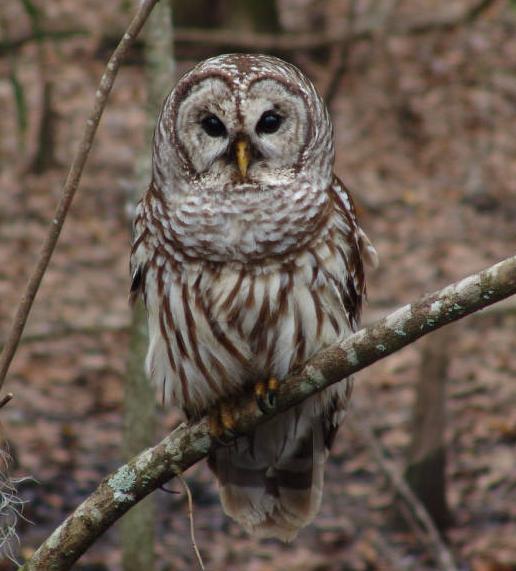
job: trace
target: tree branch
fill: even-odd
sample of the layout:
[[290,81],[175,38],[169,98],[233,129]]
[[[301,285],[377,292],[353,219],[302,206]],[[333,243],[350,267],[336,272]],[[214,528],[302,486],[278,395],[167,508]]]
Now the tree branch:
[[[514,256],[404,307],[315,356],[297,373],[284,380],[280,386],[276,414],[293,406],[319,391],[412,343],[419,338],[443,326],[516,293],[516,256]],[[209,451],[221,444],[210,438],[207,420],[203,419],[192,426],[181,425],[154,447],[146,450],[103,480],[98,487],[39,548],[20,571],[67,570],[93,543],[98,537],[135,504],[150,493],[206,456]],[[273,415],[266,415],[257,407],[254,397],[242,402],[236,428],[237,433],[245,434]]]
[[12,393],[7,393],[7,394],[3,396],[0,400],[0,409],[4,407],[7,404],[14,398],[14,394]]
[[123,60],[157,1],[158,0],[144,0],[112,55],[101,78],[96,94],[94,106],[87,120],[79,146],[69,170],[63,189],[62,195],[53,218],[51,222],[36,265],[33,270],[16,312],[10,331],[0,358],[0,391],[3,385],[12,360],[15,354],[34,300],[56,245],[70,206],[78,186],[102,115],[117,74]]

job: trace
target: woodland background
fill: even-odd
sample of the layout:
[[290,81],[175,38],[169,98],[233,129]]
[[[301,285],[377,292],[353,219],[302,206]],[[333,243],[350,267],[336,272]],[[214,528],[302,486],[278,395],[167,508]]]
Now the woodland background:
[[[174,3],[176,76],[204,57],[227,51],[248,51],[262,39],[271,45],[259,47],[302,66],[328,98],[336,129],[337,172],[353,191],[363,225],[379,251],[382,267],[368,276],[369,302],[363,319],[366,324],[400,305],[515,253],[516,241],[516,7],[513,2],[460,0],[283,0],[264,2],[181,0]],[[138,170],[150,151],[146,139],[148,80],[143,37],[118,76],[77,196],[33,310],[26,333],[6,386],[16,396],[1,414],[14,455],[14,475],[34,477],[20,487],[28,522],[20,522],[21,560],[32,552],[108,473],[122,463],[123,400],[131,331],[131,313],[127,303],[131,200],[144,190]],[[509,300],[417,343],[360,373],[351,409],[372,428],[401,472],[411,452],[415,387],[434,376],[446,380],[446,481],[450,519],[445,533],[461,569],[476,571],[516,570],[516,480],[514,447],[516,440],[516,306]],[[0,346],[7,333],[15,304],[37,255],[106,60],[124,30],[134,6],[130,0],[18,0],[0,5]],[[327,472],[326,492],[320,517],[290,546],[252,540],[222,514],[212,476],[203,462],[186,474],[194,497],[197,540],[209,570],[300,571],[432,570],[434,564],[417,535],[399,516],[397,503],[360,430],[351,422],[341,428]],[[161,571],[194,569],[185,497],[157,491],[156,568]],[[96,543],[74,568],[95,571],[122,569],[117,525]],[[181,419],[175,411],[160,410],[156,440]],[[310,48],[285,45],[295,37],[311,40]],[[273,45],[274,34],[290,34],[282,46]],[[0,559],[0,571],[14,569],[13,564]]]

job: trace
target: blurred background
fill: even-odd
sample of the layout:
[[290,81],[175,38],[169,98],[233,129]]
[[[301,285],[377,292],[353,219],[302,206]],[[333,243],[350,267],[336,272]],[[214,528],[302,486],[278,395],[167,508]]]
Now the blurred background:
[[[140,383],[143,354],[139,312],[133,315],[127,303],[131,212],[146,183],[150,149],[149,137],[160,102],[178,76],[203,58],[230,51],[273,53],[299,66],[311,77],[328,102],[335,126],[337,155],[336,171],[353,193],[364,228],[379,251],[381,267],[368,275],[369,303],[363,316],[366,324],[420,296],[514,254],[516,246],[516,2],[501,0],[180,0],[162,0],[118,76],[61,239],[44,280],[6,386],[16,397],[1,413],[13,456],[13,476],[35,478],[19,486],[28,522],[19,522],[19,560],[29,555],[126,455],[159,438],[181,419],[177,412],[158,409],[154,428],[151,405],[124,403],[124,386]],[[194,497],[197,540],[209,570],[302,571],[430,570],[438,568],[431,551],[373,453],[372,432],[398,473],[404,473],[445,535],[462,571],[516,571],[516,391],[516,304],[509,300],[424,339],[361,373],[355,386],[351,418],[340,431],[327,472],[326,491],[320,516],[290,545],[252,540],[222,514],[213,480],[203,462],[186,474]],[[12,0],[0,6],[0,346],[7,335],[14,308],[39,251],[105,65],[136,8],[133,0]],[[95,544],[74,568],[82,571],[181,570],[194,569],[185,496],[157,491],[138,521],[147,522],[135,538],[127,539],[137,524],[116,525]],[[124,430],[124,414],[129,428],[146,426],[142,438]],[[0,571],[14,569],[14,564],[0,559]],[[128,543],[136,546],[138,555],[128,555]]]

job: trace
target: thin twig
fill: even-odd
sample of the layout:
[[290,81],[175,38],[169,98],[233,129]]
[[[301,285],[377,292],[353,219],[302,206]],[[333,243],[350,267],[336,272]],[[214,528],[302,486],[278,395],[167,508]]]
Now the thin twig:
[[168,488],[163,485],[159,487],[160,490],[168,494],[175,495],[179,494],[180,492]]
[[51,222],[36,265],[32,272],[18,307],[4,348],[0,360],[0,390],[3,385],[12,360],[15,354],[34,300],[56,245],[70,206],[76,191],[95,136],[96,131],[120,66],[123,60],[154,6],[158,0],[144,0],[112,55],[101,78],[96,94],[94,106],[87,120],[79,146],[68,173],[63,189],[62,196],[58,204],[54,217]]
[[7,404],[13,399],[14,395],[13,393],[7,393],[4,397],[0,399],[0,409],[4,407]]
[[380,443],[371,430],[363,421],[359,421],[353,413],[349,411],[348,416],[352,426],[358,427],[358,432],[374,456],[380,468],[395,489],[397,493],[405,502],[425,532],[437,562],[441,571],[459,571],[454,561],[451,553],[443,541],[432,519],[422,503],[413,492],[403,477],[388,461]]
[[188,512],[190,524],[190,534],[193,548],[196,555],[199,566],[202,571],[205,571],[205,569],[201,555],[199,550],[197,544],[195,537],[195,530],[193,512],[193,501],[191,492],[189,487],[186,481],[181,473],[178,473],[176,476],[181,483],[184,489],[187,496],[188,504]]
[[[516,293],[516,255],[478,273],[421,298],[317,354],[299,371],[283,380],[279,387],[276,410],[270,414],[263,413],[252,396],[239,402],[239,413],[234,429],[237,434],[246,434],[271,417],[296,405],[320,391],[407,346],[429,333]],[[211,438],[208,420],[204,418],[191,425],[182,424],[155,446],[144,451],[102,481],[97,488],[43,543],[23,567],[21,571],[65,571],[117,520],[143,498],[203,458],[220,445],[220,439]],[[227,435],[222,438],[228,442],[235,436]]]

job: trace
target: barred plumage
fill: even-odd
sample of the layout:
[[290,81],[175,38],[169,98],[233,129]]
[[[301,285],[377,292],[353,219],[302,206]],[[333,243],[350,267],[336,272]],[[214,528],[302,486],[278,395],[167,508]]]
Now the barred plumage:
[[[203,62],[181,79],[164,103],[155,134],[153,179],[137,210],[132,257],[133,295],[142,294],[148,311],[150,341],[147,362],[148,373],[161,390],[163,400],[181,407],[189,418],[197,418],[221,400],[241,394],[258,381],[274,377],[280,380],[316,352],[357,328],[365,287],[362,259],[375,263],[376,253],[358,224],[351,199],[341,182],[333,174],[333,133],[327,110],[309,80],[296,68],[273,57],[249,55],[226,55]],[[316,515],[321,501],[324,461],[350,390],[345,381],[259,427],[253,436],[237,439],[235,446],[217,451],[209,461],[219,480],[224,509],[252,533],[289,540]],[[266,113],[279,116],[270,122],[277,131],[258,129]],[[247,154],[244,167],[238,154],[243,148]],[[215,115],[208,127],[202,121]]]

